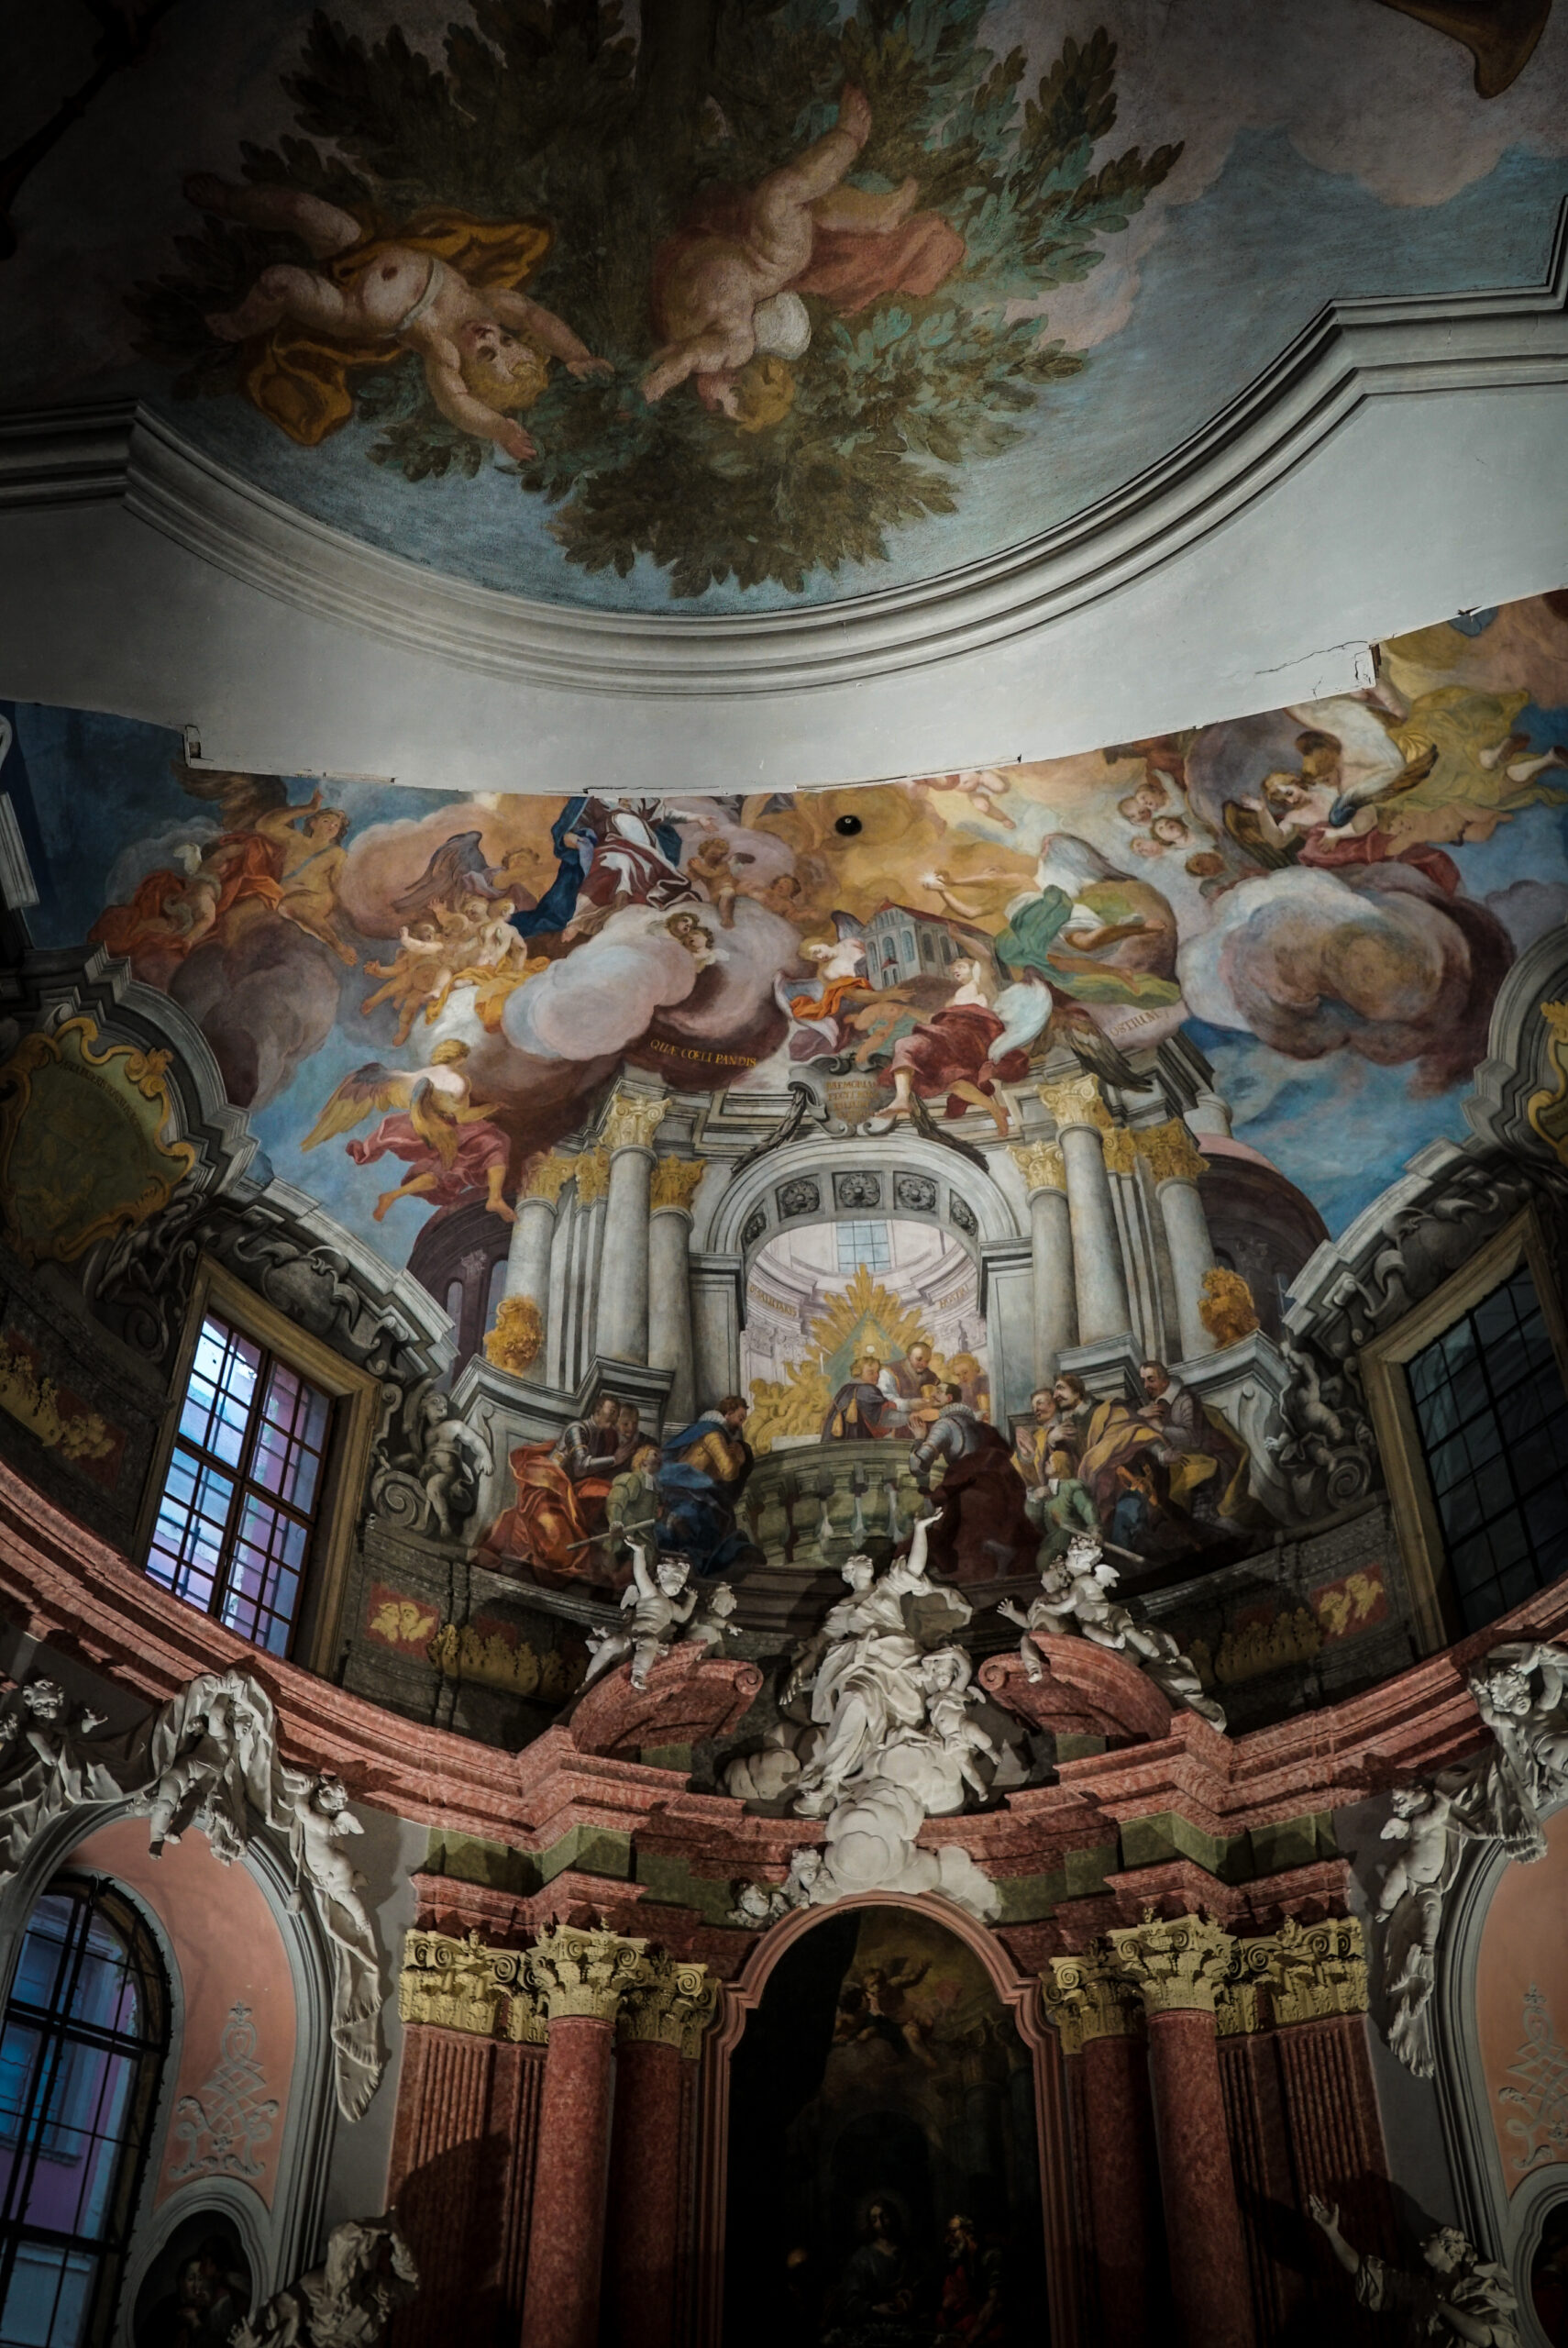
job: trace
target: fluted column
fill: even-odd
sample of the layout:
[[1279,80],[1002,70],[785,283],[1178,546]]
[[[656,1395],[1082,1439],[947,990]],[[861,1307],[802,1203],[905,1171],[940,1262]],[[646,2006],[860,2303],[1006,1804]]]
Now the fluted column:
[[1251,2291],[1242,2224],[1236,2194],[1217,2048],[1215,1997],[1235,1965],[1236,1944],[1220,1926],[1195,1914],[1165,1921],[1150,1915],[1140,1926],[1112,1928],[1102,1944],[1111,1967],[1142,1999],[1147,2028],[1155,2135],[1178,2336],[1187,2348],[1255,2348]]
[[647,1359],[649,1330],[649,1214],[654,1135],[668,1106],[663,1096],[649,1097],[621,1092],[613,1100],[602,1130],[601,1147],[608,1155],[608,1192],[599,1267],[595,1346],[601,1356],[642,1363]]
[[557,1927],[540,1936],[524,1957],[524,1972],[547,2019],[548,2032],[521,2339],[550,2348],[597,2348],[614,2071],[614,2031],[622,1997],[640,1972],[646,1941],[623,1938],[610,1931]]
[[653,1167],[650,1190],[649,1308],[647,1358],[650,1366],[672,1372],[666,1423],[671,1430],[689,1423],[698,1407],[694,1390],[690,1266],[690,1236],[693,1199],[706,1171],[704,1162],[661,1157]]
[[1073,1260],[1078,1344],[1085,1345],[1132,1331],[1132,1324],[1119,1235],[1101,1136],[1113,1122],[1091,1073],[1042,1084],[1039,1096],[1056,1123],[1063,1157]]
[[1047,2010],[1057,2027],[1065,2057],[1083,2064],[1086,2142],[1081,2149],[1087,2177],[1103,2348],[1141,2348],[1160,2335],[1159,2248],[1148,2072],[1141,2000],[1130,1986],[1119,1980],[1097,1950],[1081,1956],[1054,1959],[1043,1979]]
[[681,2208],[681,2174],[676,2150],[681,2134],[682,2061],[695,2060],[717,2000],[717,1988],[704,1967],[660,1954],[645,1961],[644,1970],[623,1998],[618,2024],[617,2080],[608,2198],[615,2217],[607,2245],[606,2303],[602,2348],[672,2348]]
[[1207,1163],[1183,1120],[1176,1119],[1137,1135],[1137,1143],[1153,1173],[1169,1251],[1178,1316],[1182,1359],[1190,1360],[1216,1350],[1216,1339],[1205,1325],[1200,1312],[1204,1276],[1215,1267],[1213,1246],[1197,1183]]
[[1012,1147],[1011,1154],[1024,1179],[1030,1203],[1033,1335],[1033,1377],[1036,1384],[1047,1384],[1055,1377],[1059,1353],[1075,1343],[1077,1332],[1073,1248],[1064,1155],[1059,1143],[1039,1142]]

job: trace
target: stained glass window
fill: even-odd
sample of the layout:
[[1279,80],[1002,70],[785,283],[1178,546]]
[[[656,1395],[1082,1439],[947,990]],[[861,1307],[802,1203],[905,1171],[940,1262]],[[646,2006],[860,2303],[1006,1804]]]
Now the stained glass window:
[[1529,1271],[1523,1268],[1407,1364],[1409,1387],[1452,1578],[1466,1630],[1483,1627],[1568,1570],[1568,1406],[1553,1348]]
[[168,1994],[150,1935],[128,1902],[110,1886],[66,1877],[39,1898],[24,1936],[0,2044],[0,2348],[92,2348],[108,2334],[152,2121],[168,2033]]
[[204,1318],[147,1561],[149,1576],[181,1598],[273,1654],[286,1654],[299,1603],[322,1494],[331,1414],[330,1399],[256,1341],[211,1314]]

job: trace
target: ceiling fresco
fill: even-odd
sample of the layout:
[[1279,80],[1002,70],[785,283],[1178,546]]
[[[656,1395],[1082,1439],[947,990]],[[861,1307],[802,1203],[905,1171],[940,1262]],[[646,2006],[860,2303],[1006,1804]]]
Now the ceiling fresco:
[[1132,1083],[1139,1054],[1182,1031],[1209,1059],[1241,1146],[1273,1161],[1338,1232],[1433,1137],[1463,1135],[1462,1107],[1500,982],[1520,951],[1568,913],[1568,596],[1553,595],[1442,624],[1382,645],[1371,691],[1063,760],[792,797],[473,797],[192,770],[171,732],[105,715],[28,705],[10,707],[0,781],[15,805],[40,895],[28,921],[45,947],[95,940],[198,1023],[274,1168],[398,1263],[427,1220],[469,1201],[506,1223],[529,1168],[594,1114],[623,1065],[656,1074],[673,1095],[784,1091],[802,1071],[835,1084],[842,1113],[886,1135],[963,1117],[983,1134],[1012,1128],[1017,1089],[1063,1044],[1110,1085]]
[[1409,0],[1322,0],[1287,12],[1258,0],[1183,9],[1136,0],[1091,11],[955,0],[791,0],[786,7],[675,0],[625,17],[614,7],[357,4],[330,17],[274,0],[231,13],[146,0],[93,53],[65,11],[52,12],[4,110],[14,151],[0,172],[15,249],[0,269],[0,396],[11,406],[134,390],[210,457],[307,515],[436,570],[525,596],[624,611],[751,614],[917,583],[1021,544],[1135,478],[1235,400],[1331,299],[1452,293],[1541,279],[1568,174],[1568,30],[1548,0],[1428,8]]

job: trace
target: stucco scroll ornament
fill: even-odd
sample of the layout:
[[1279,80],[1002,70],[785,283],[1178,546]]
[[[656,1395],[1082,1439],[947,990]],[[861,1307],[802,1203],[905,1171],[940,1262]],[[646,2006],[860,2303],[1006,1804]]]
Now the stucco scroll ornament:
[[[933,1646],[928,1626],[936,1609],[955,1629],[968,1620],[969,1610],[959,1597],[931,1583],[924,1569],[929,1517],[917,1523],[910,1552],[878,1579],[869,1556],[855,1555],[842,1569],[851,1593],[831,1610],[821,1630],[800,1651],[781,1694],[786,1708],[809,1689],[811,1722],[797,1735],[796,1772],[785,1781],[797,1814],[824,1821],[822,1851],[798,1852],[782,1895],[790,1906],[821,1906],[866,1890],[942,1891],[983,1918],[997,1914],[999,1896],[966,1851],[953,1844],[933,1851],[917,1845],[926,1818],[955,1814],[988,1788],[985,1767],[999,1759],[993,1742],[968,1715],[979,1699],[967,1653],[951,1643]],[[761,1756],[746,1756],[726,1776],[727,1789],[739,1794]],[[734,1913],[751,1923],[764,1921],[743,1893]],[[774,1894],[759,1887],[759,1896],[771,1910]]]
[[1357,2303],[1372,2310],[1403,2315],[1408,2338],[1469,2342],[1475,2348],[1519,2348],[1518,2301],[1503,2267],[1482,2259],[1475,2246],[1454,2227],[1439,2228],[1421,2242],[1425,2275],[1410,2275],[1371,2254],[1358,2253],[1339,2232],[1339,2210],[1314,2195],[1308,2198],[1308,2213],[1322,2231],[1338,2263],[1352,2276]]
[[1023,1629],[1020,1650],[1027,1678],[1037,1682],[1043,1674],[1032,1634],[1079,1634],[1100,1645],[1128,1656],[1173,1703],[1184,1705],[1221,1732],[1227,1724],[1224,1710],[1203,1692],[1196,1667],[1169,1633],[1138,1622],[1129,1609],[1110,1596],[1120,1576],[1091,1534],[1080,1534],[1073,1538],[1065,1556],[1047,1565],[1042,1575],[1042,1591],[1024,1613],[1011,1600],[1002,1600],[994,1610]]
[[1286,1486],[1297,1517],[1304,1519],[1359,1501],[1371,1490],[1376,1455],[1369,1420],[1360,1405],[1353,1366],[1333,1359],[1309,1337],[1295,1343],[1286,1336],[1280,1346],[1291,1377],[1278,1402],[1282,1429],[1265,1437],[1265,1445]]
[[417,2266],[393,2210],[380,2219],[345,2221],[333,2228],[323,2262],[271,2298],[251,2319],[237,2325],[231,2335],[231,2348],[375,2348],[395,2310],[416,2298],[420,2286]]
[[112,1768],[110,1749],[93,1741],[105,1718],[85,1706],[72,1707],[57,1681],[39,1677],[19,1689],[17,1705],[0,1733],[0,1882],[17,1872],[37,1835],[57,1816],[85,1802],[117,1797],[122,1789]]
[[1482,1721],[1493,1731],[1493,1744],[1469,1759],[1395,1790],[1382,1839],[1402,1846],[1383,1877],[1374,1919],[1379,1938],[1382,1977],[1390,2009],[1387,2034],[1391,2048],[1417,2076],[1431,2077],[1436,2066],[1430,2014],[1444,1905],[1469,1844],[1498,1844],[1520,1863],[1538,1861],[1547,1850],[1539,1805],[1568,1788],[1568,1650],[1544,1642],[1505,1643],[1490,1652],[1470,1676],[1469,1686]]
[[382,1416],[372,1455],[370,1499],[371,1512],[400,1530],[447,1540],[461,1537],[461,1527],[474,1512],[482,1479],[494,1464],[489,1440],[453,1411],[449,1398],[428,1378],[409,1392],[390,1379],[383,1387]]

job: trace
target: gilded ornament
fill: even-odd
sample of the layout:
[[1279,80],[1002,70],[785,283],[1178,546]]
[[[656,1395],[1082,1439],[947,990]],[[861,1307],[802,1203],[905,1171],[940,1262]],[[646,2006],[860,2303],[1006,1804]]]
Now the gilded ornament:
[[1102,1946],[1093,1945],[1081,1955],[1052,1959],[1042,1977],[1044,2000],[1049,2018],[1056,2025],[1064,2054],[1077,2054],[1086,2044],[1105,2037],[1136,2035],[1143,2027],[1143,2008],[1134,1991],[1109,1966]]
[[1218,1347],[1223,1348],[1254,1332],[1260,1324],[1250,1286],[1243,1276],[1230,1268],[1215,1265],[1205,1271],[1200,1281],[1198,1301],[1200,1322]]
[[603,1196],[608,1186],[609,1171],[609,1153],[604,1147],[600,1147],[580,1154],[574,1163],[578,1203],[588,1208]]
[[525,1979],[545,2005],[549,2020],[585,2018],[614,2021],[624,1995],[640,1977],[647,1943],[643,1939],[624,1938],[606,1929],[557,1926],[541,1934],[523,1958]]
[[1136,1133],[1136,1148],[1143,1156],[1156,1182],[1171,1180],[1196,1181],[1207,1168],[1207,1162],[1184,1122],[1177,1118]]
[[543,2043],[548,2035],[544,2013],[523,1980],[524,1955],[516,1950],[493,1949],[481,1943],[476,1931],[460,1941],[437,1932],[414,1928],[407,1933],[399,1986],[399,2012],[403,2023],[423,2023],[513,2043]]
[[539,1355],[544,1340],[544,1325],[537,1305],[526,1296],[504,1296],[499,1303],[494,1324],[484,1338],[485,1356],[491,1364],[514,1375],[524,1375]]
[[1191,1914],[1166,1921],[1149,1910],[1137,1926],[1112,1928],[1103,1942],[1109,1961],[1121,1977],[1140,1993],[1146,2014],[1188,2010],[1214,2012],[1217,1993],[1234,1966],[1235,1941],[1211,1919]]
[[1123,1126],[1110,1125],[1102,1132],[1102,1151],[1108,1170],[1120,1175],[1129,1175],[1134,1170],[1137,1153],[1133,1134]]
[[1540,1089],[1531,1095],[1525,1107],[1529,1126],[1551,1147],[1561,1161],[1568,1164],[1568,1002],[1541,1002],[1540,1012],[1549,1034],[1546,1048],[1547,1073],[1554,1079],[1555,1090]]
[[95,1242],[136,1228],[168,1204],[177,1186],[196,1167],[197,1152],[190,1143],[166,1138],[180,1128],[179,1111],[169,1082],[170,1052],[115,1043],[94,1050],[100,1033],[94,1018],[79,1016],[26,1036],[0,1070],[0,1212],[6,1238],[28,1266],[42,1259],[73,1262]]
[[1030,1194],[1047,1189],[1064,1192],[1066,1186],[1064,1154],[1059,1144],[1055,1141],[1010,1146],[1010,1154],[1020,1169]]
[[670,1208],[690,1213],[706,1169],[703,1160],[688,1161],[674,1157],[662,1157],[656,1160],[651,1179],[650,1212]]
[[1088,1125],[1103,1131],[1113,1124],[1110,1109],[1101,1096],[1097,1077],[1088,1072],[1041,1083],[1037,1096],[1054,1119],[1060,1132],[1073,1125]]
[[618,2017],[618,2033],[624,2040],[669,2044],[694,2060],[700,2052],[701,2038],[717,2007],[718,1987],[702,1964],[681,1961],[661,1952],[646,1958],[641,1971],[623,1996]]
[[554,1206],[558,1201],[560,1191],[577,1170],[577,1160],[573,1156],[552,1153],[538,1162],[528,1175],[524,1191],[525,1200],[541,1200]]
[[668,1111],[668,1098],[663,1095],[651,1096],[617,1091],[605,1115],[600,1136],[602,1146],[613,1152],[628,1146],[650,1150],[655,1134]]

